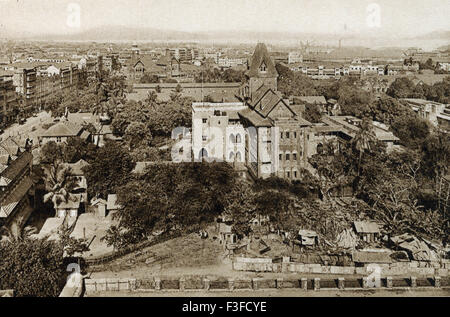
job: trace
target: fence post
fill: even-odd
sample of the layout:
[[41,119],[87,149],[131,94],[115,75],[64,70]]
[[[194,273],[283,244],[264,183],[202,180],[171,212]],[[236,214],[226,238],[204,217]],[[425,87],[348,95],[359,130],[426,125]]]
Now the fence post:
[[314,278],[314,290],[316,291],[320,290],[320,278]]
[[235,289],[235,280],[233,278],[229,278],[228,281],[229,290],[232,291]]
[[281,289],[282,287],[283,282],[283,278],[277,278],[276,281],[276,287],[277,289]]
[[210,280],[208,279],[204,279],[204,289],[206,290],[210,290]]
[[307,291],[307,278],[301,278],[301,286],[302,290]]
[[439,276],[435,276],[434,279],[434,285],[436,288],[440,288],[441,286],[441,277]]
[[338,289],[343,290],[344,290],[345,286],[345,279],[343,278],[338,278]]
[[155,283],[155,290],[161,290],[161,279],[158,277],[157,277],[154,279]]
[[392,277],[388,277],[387,276],[386,281],[387,288],[392,288],[393,286],[393,282]]
[[186,280],[184,277],[181,277],[179,280],[179,289],[180,291],[184,291],[185,290],[185,286]]
[[411,276],[410,279],[410,283],[412,288],[418,287],[417,286],[417,278],[415,276]]

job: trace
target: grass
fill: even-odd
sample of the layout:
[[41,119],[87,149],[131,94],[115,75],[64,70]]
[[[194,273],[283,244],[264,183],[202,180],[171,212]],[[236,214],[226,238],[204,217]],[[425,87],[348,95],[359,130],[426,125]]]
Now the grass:
[[132,253],[119,259],[115,260],[110,263],[96,267],[97,272],[99,268],[103,271],[110,271],[114,272],[131,269],[136,270],[144,269],[151,271],[157,271],[180,268],[186,269],[217,265],[221,265],[221,257],[224,253],[221,245],[211,239],[202,240],[197,234],[193,233],[185,236],[176,238]]

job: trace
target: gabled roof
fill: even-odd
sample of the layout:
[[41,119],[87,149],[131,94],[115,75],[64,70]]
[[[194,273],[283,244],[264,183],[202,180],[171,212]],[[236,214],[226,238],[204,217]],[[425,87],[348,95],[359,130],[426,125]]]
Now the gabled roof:
[[77,209],[80,207],[81,199],[81,194],[69,194],[69,197],[67,201],[63,201],[58,205],[56,209]]
[[[258,43],[255,49],[253,56],[252,56],[250,68],[246,75],[249,77],[278,77],[278,73],[272,60],[268,52],[266,45],[262,43]],[[266,72],[262,74],[259,70],[260,66],[264,63],[266,67]]]
[[269,127],[273,126],[272,122],[270,119],[264,118],[256,112],[251,109],[244,109],[246,110],[239,111],[239,115],[242,119],[243,118],[256,127]]
[[84,175],[84,172],[82,170],[84,167],[89,166],[89,163],[82,159],[81,158],[78,162],[71,164],[66,164],[66,166],[71,168],[71,175],[76,176],[80,176]]
[[326,100],[324,96],[295,96],[294,98],[298,99],[307,104],[327,104]]
[[1,203],[0,208],[0,218],[7,218],[14,210],[19,203],[24,197],[32,186],[33,184],[31,177],[25,177],[19,184],[12,193],[8,194],[5,198]]
[[74,123],[68,122],[61,122],[51,127],[40,136],[45,137],[66,137],[77,136],[83,128],[79,125]]

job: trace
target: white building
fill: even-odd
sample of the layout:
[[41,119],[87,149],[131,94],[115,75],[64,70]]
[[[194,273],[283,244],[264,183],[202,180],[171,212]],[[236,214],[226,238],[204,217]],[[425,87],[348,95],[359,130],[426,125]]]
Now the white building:
[[193,103],[192,108],[192,150],[195,162],[203,159],[208,160],[223,161],[241,163],[245,163],[245,130],[243,126],[240,122],[238,112],[247,108],[243,103]]

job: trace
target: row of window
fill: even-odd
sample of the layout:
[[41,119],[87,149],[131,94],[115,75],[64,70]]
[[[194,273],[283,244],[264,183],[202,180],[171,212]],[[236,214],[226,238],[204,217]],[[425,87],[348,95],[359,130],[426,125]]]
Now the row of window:
[[[242,142],[242,138],[240,134],[237,134],[236,136],[233,134],[231,134],[229,138],[230,143],[239,144]],[[203,141],[207,141],[208,137],[204,135],[203,134],[202,139]]]
[[[296,153],[284,153],[286,154],[281,153],[280,155],[279,153],[279,160],[282,161],[283,161],[283,157],[285,157],[285,161],[291,161],[292,158],[292,161],[297,161],[297,158],[298,154]],[[300,153],[300,156],[302,156],[302,153]]]
[[287,131],[283,132],[280,132],[280,139],[288,139],[292,138],[297,139],[297,132],[295,131],[291,132]]
[[292,171],[287,171],[285,172],[281,171],[280,173],[281,175],[279,176],[283,177],[283,173],[284,173],[284,177],[288,178],[292,178],[297,179],[298,177],[298,171],[293,170],[295,171],[290,172]]

